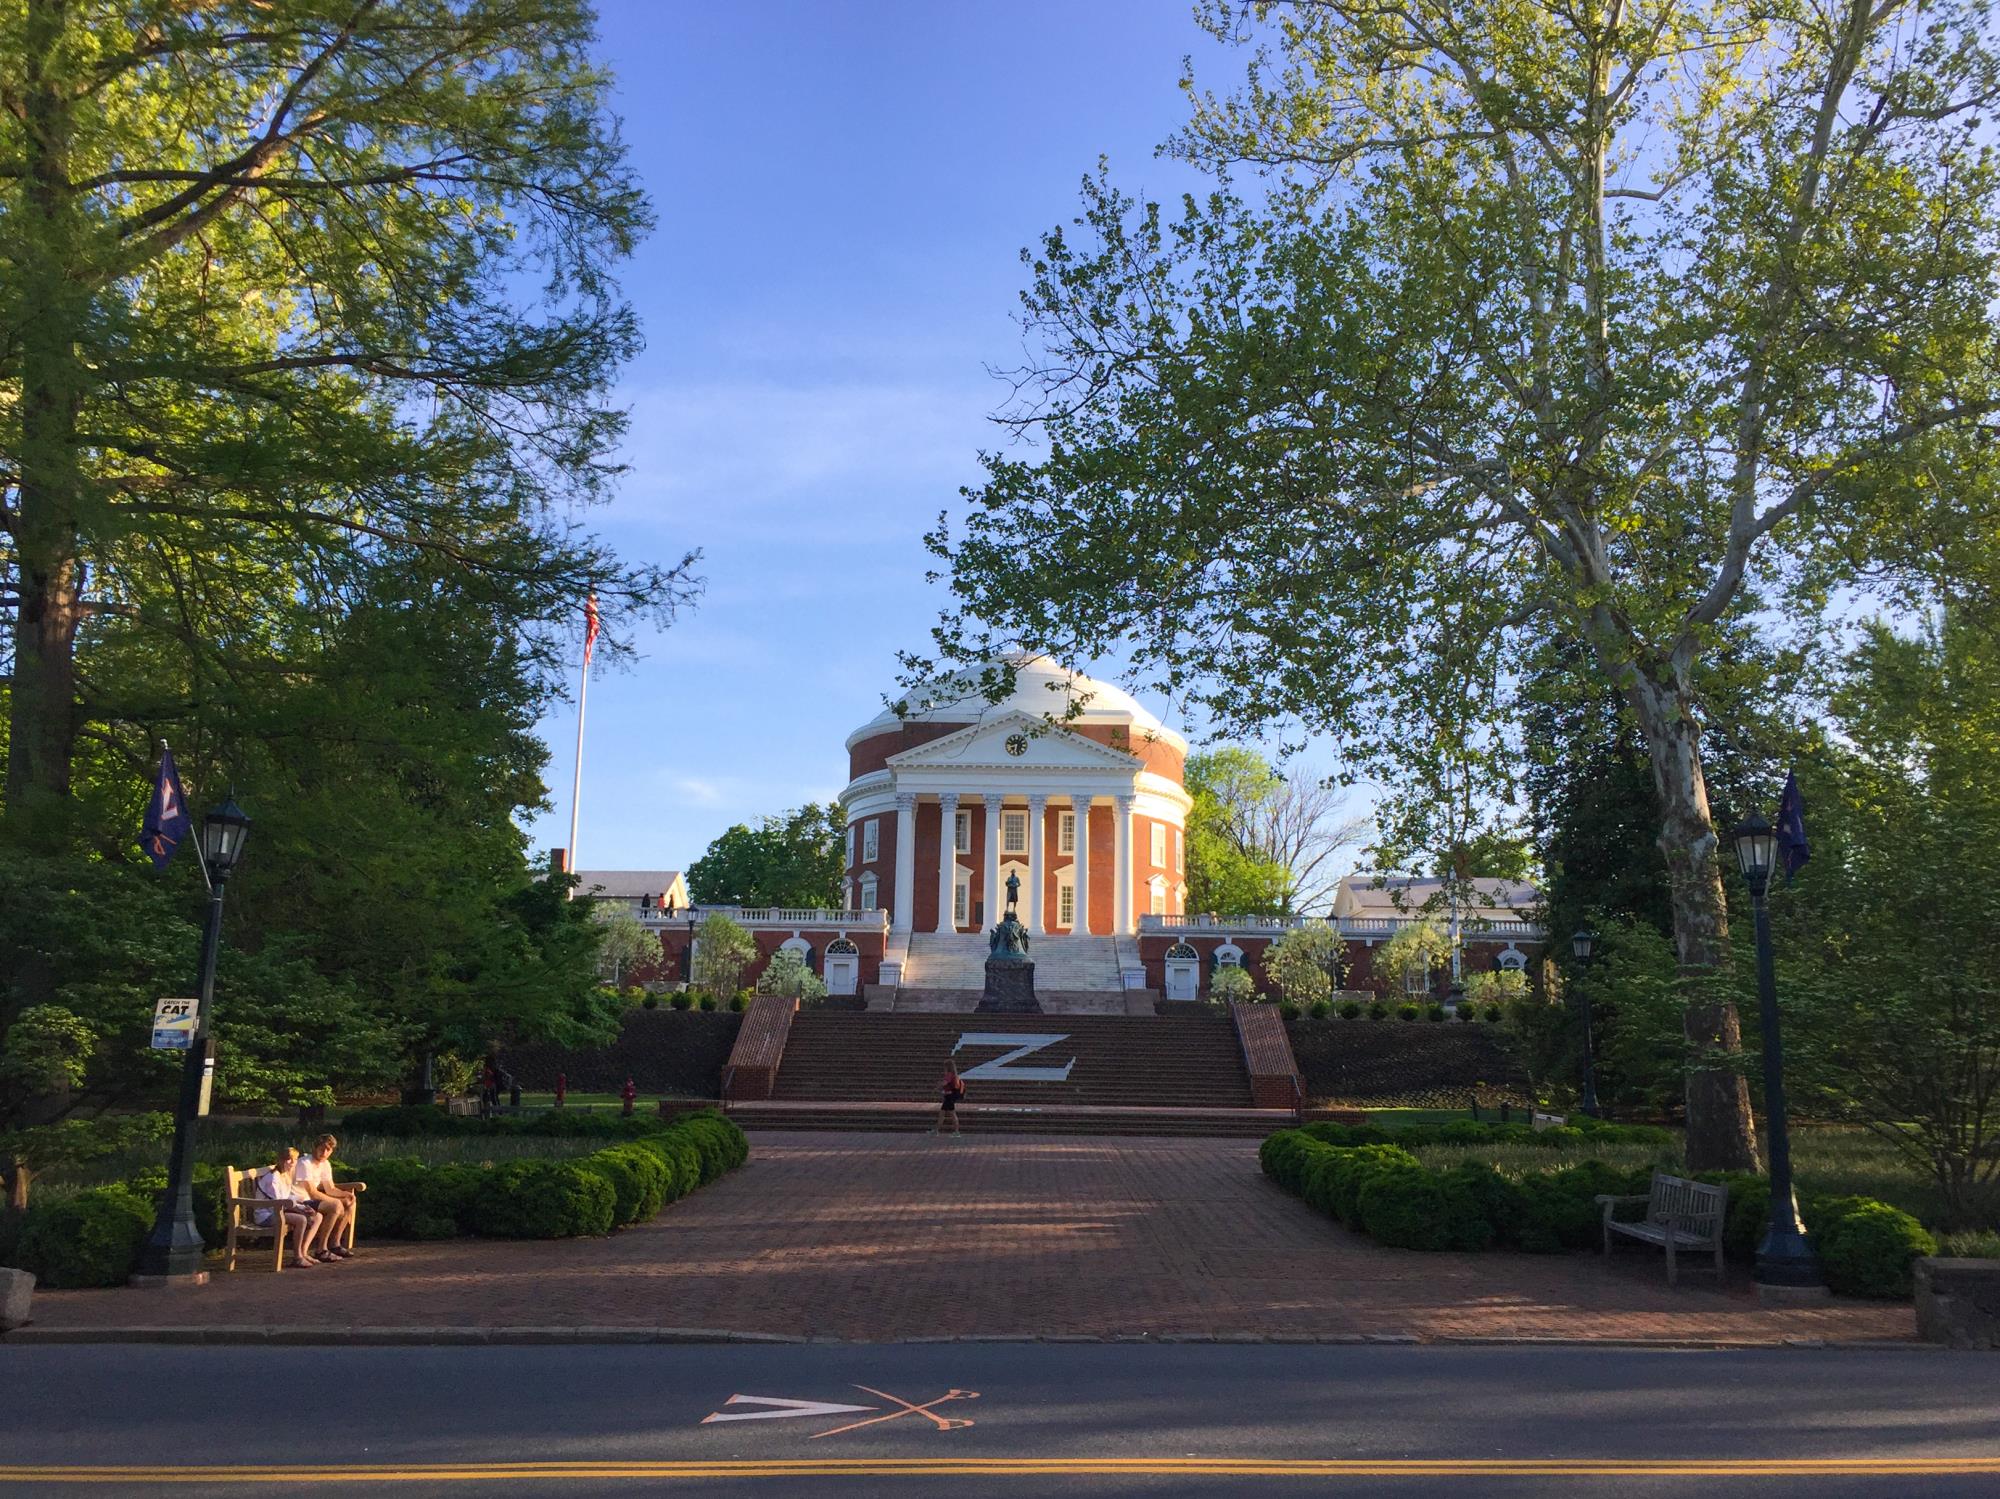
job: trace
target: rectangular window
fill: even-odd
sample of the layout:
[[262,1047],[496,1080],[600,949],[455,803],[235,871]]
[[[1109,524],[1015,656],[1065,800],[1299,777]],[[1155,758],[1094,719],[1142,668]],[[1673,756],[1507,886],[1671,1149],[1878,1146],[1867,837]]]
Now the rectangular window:
[[879,857],[879,819],[870,819],[863,824],[863,862],[873,862]]
[[971,814],[967,811],[959,811],[955,813],[954,830],[954,848],[957,853],[969,853],[971,849]]
[[1175,830],[1174,840],[1175,848],[1175,869],[1177,875],[1185,875],[1185,835],[1184,830]]
[[1165,884],[1163,880],[1155,879],[1150,886],[1150,913],[1154,915],[1165,915],[1167,900]]
[[1075,888],[1073,884],[1065,882],[1058,885],[1057,916],[1057,926],[1073,929],[1075,923]]
[[1166,837],[1167,829],[1163,823],[1155,822],[1150,826],[1151,863],[1154,868],[1166,868]]
[[954,885],[953,908],[953,925],[960,927],[970,924],[970,881],[965,879],[959,879]]
[[1076,821],[1074,812],[1059,813],[1058,846],[1058,854],[1075,854],[1075,833]]
[[872,911],[878,909],[877,893],[878,889],[877,877],[871,873],[863,876],[860,882],[860,897],[857,908],[866,911]]
[[1020,854],[1027,852],[1027,813],[1018,811],[1002,811],[1003,853]]
[[848,825],[845,836],[845,864],[850,867],[854,864],[855,846],[855,829],[853,825]]

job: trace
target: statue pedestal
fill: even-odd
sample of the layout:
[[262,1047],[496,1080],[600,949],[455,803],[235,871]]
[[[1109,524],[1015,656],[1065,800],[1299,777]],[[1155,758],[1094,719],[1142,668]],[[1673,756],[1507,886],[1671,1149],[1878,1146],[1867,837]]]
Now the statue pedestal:
[[989,958],[985,966],[985,986],[974,1013],[1003,1013],[1036,1014],[1042,1013],[1034,992],[1034,964],[1032,960]]

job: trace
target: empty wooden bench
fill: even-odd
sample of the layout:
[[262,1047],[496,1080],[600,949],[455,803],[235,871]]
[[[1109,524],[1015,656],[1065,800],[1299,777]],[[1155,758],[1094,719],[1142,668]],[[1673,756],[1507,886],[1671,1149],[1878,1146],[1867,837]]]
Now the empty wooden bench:
[[[1655,1171],[1648,1195],[1596,1196],[1595,1201],[1601,1206],[1604,1253],[1610,1254],[1614,1234],[1665,1249],[1668,1284],[1677,1282],[1677,1254],[1688,1251],[1711,1251],[1716,1272],[1723,1271],[1723,1240],[1728,1194],[1726,1188],[1702,1183]],[[1646,1204],[1644,1219],[1627,1220],[1616,1217],[1619,1208],[1639,1203]]]

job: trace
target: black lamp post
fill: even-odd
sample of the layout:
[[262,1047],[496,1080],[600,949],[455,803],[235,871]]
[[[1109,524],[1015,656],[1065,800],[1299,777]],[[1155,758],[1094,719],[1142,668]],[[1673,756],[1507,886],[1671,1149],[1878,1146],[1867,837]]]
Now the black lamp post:
[[1798,1213],[1792,1177],[1773,956],[1766,900],[1769,880],[1777,861],[1778,839],[1774,828],[1755,812],[1735,829],[1732,835],[1740,870],[1752,898],[1762,1036],[1769,1165],[1769,1217],[1756,1256],[1754,1276],[1760,1287],[1780,1287],[1825,1293],[1824,1273]]
[[692,955],[697,925],[697,919],[691,904],[686,919],[687,939],[683,952],[681,965],[683,983],[692,985]]
[[231,798],[204,817],[198,851],[208,875],[209,904],[200,954],[196,1028],[184,1061],[167,1187],[161,1199],[155,1223],[141,1254],[137,1275],[143,1280],[200,1284],[204,1244],[194,1216],[192,1190],[199,1116],[206,1075],[212,1063],[211,1007],[226,882],[240,858],[251,821]]
[[[1581,1108],[1586,1117],[1597,1117],[1599,1112],[1594,1073],[1594,1038],[1590,988],[1587,983],[1578,983],[1583,1033],[1583,1058]],[[1598,933],[1588,928],[1580,928],[1572,936],[1573,953],[1577,961],[1580,979],[1582,969],[1588,965],[1594,953]]]

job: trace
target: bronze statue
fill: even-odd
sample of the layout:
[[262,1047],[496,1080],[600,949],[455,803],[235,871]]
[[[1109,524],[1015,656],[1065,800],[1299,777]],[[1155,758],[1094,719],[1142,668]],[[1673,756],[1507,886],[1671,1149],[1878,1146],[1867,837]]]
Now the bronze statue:
[[1022,961],[1028,957],[1029,937],[1024,924],[1018,919],[1017,908],[1020,881],[1018,875],[1010,874],[1006,882],[1007,900],[1004,916],[991,932],[989,940],[989,959],[999,959],[1005,961]]

